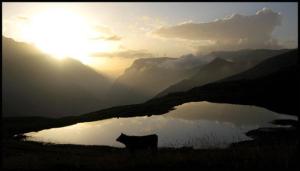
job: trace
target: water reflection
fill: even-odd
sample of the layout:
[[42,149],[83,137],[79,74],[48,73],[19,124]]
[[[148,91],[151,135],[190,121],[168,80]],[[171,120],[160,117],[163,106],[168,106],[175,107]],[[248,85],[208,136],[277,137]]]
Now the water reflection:
[[261,126],[270,126],[269,122],[275,119],[279,119],[283,118],[294,119],[294,117],[285,115],[280,115],[266,109],[252,106],[221,104],[205,102],[195,102],[184,104],[176,107],[176,109],[166,114],[162,115],[147,117],[115,118],[92,122],[81,123],[65,127],[44,130],[37,132],[27,133],[28,140],[66,144],[102,145],[120,147],[124,147],[124,145],[114,140],[122,133],[129,135],[136,135],[157,134],[159,138],[158,143],[158,147],[173,147],[192,146],[195,148],[226,147],[229,143],[250,139],[243,134],[248,130],[257,128]]
[[276,118],[281,118],[281,117],[285,118],[290,116],[284,115],[279,115],[276,113],[261,107],[241,105],[227,104],[216,103],[202,102],[190,102],[192,103],[187,103],[179,106],[174,110],[168,113],[167,117],[181,118],[187,120],[205,120],[223,122],[228,122],[233,124],[237,126],[247,126],[252,125],[260,126],[265,125],[267,126],[270,121]]

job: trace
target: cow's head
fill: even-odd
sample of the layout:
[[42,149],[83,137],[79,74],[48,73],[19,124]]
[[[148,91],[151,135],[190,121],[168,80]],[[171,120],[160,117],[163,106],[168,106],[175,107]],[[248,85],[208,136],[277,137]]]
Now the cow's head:
[[127,136],[125,134],[121,133],[121,135],[115,140],[119,142],[124,142],[124,138]]

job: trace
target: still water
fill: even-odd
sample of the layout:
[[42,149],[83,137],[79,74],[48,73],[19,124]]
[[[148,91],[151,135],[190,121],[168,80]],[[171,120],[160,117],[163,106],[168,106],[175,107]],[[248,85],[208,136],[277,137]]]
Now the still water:
[[39,141],[48,143],[67,144],[98,145],[105,145],[117,147],[124,147],[124,145],[114,140],[122,133],[129,135],[137,135],[158,134],[158,147],[180,147],[187,146],[197,148],[206,148],[217,147],[222,148],[228,146],[231,142],[251,139],[243,134],[252,129],[265,126],[273,126],[269,122],[275,119],[296,119],[296,117],[287,115],[281,115],[266,109],[254,106],[238,105],[203,102],[192,102],[177,106],[174,110],[162,115],[157,115],[146,117],[115,118],[91,122],[79,123],[74,125],[58,128],[48,129],[24,134],[28,136],[27,140],[34,141]]

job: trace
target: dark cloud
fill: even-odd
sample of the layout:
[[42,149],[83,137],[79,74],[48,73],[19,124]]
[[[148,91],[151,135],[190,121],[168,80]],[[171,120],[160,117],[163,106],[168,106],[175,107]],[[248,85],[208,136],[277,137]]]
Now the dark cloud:
[[156,35],[167,38],[177,38],[189,40],[204,41],[212,41],[213,43],[209,45],[205,46],[201,46],[202,50],[228,49],[255,48],[279,48],[278,42],[271,35],[276,26],[280,26],[282,18],[281,14],[273,11],[270,9],[264,8],[256,12],[256,14],[248,16],[238,14],[234,14],[228,17],[222,19],[218,19],[214,21],[206,23],[184,23],[177,25],[169,27],[164,27],[154,31]]
[[92,57],[115,57],[132,58],[142,58],[153,57],[153,55],[145,50],[122,50],[124,51],[112,52],[100,52],[91,54]]

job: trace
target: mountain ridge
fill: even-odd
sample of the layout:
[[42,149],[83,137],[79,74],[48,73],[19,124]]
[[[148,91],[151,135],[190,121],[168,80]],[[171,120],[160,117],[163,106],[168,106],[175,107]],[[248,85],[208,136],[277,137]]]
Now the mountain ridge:
[[2,92],[3,96],[3,109],[2,111],[4,116],[23,116],[32,115],[52,117],[58,117],[68,115],[75,115],[90,111],[104,107],[102,97],[104,94],[104,89],[108,88],[110,81],[105,77],[101,75],[92,69],[73,59],[65,59],[61,61],[41,52],[33,46],[22,42],[17,42],[10,38],[2,37],[3,53],[2,59],[3,63],[3,70],[2,74],[3,82]]
[[156,95],[155,98],[163,96],[173,92],[177,92],[186,91],[192,88],[223,79],[227,77],[247,70],[265,60],[272,57],[289,51],[288,49],[273,50],[265,49],[257,49],[253,50],[249,49],[234,51],[220,51],[212,52],[208,55],[203,58],[209,58],[209,63],[200,67],[196,73],[190,77],[173,84]]

